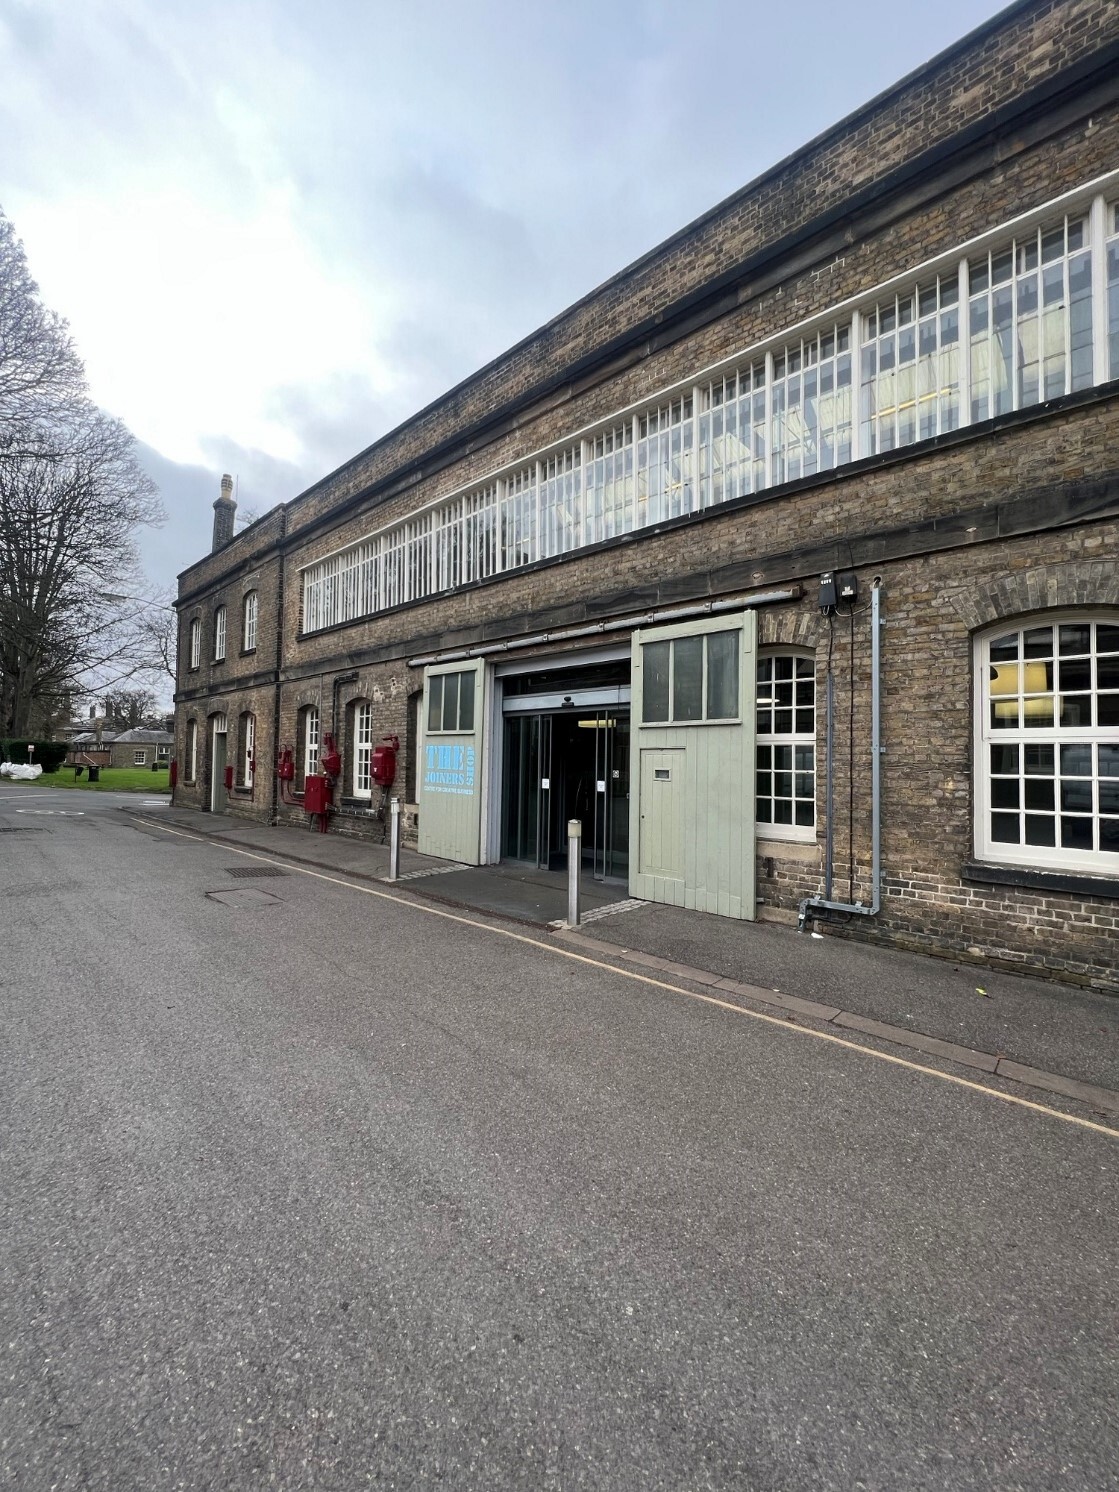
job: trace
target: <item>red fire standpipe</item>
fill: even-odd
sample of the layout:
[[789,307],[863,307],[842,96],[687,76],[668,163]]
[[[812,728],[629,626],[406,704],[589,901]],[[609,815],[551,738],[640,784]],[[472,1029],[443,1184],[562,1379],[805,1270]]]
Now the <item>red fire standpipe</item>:
[[291,747],[283,747],[276,768],[276,773],[280,788],[281,801],[287,805],[292,806],[294,800],[290,797],[288,788],[290,783],[294,780],[295,772],[294,754]]
[[383,738],[383,742],[374,749],[371,760],[371,775],[373,782],[388,790],[395,778],[396,758],[400,748],[399,736],[390,735]]
[[333,781],[340,777],[342,765],[341,758],[336,746],[334,737],[331,733],[325,732],[323,740],[323,752],[321,760],[322,770],[325,775]]

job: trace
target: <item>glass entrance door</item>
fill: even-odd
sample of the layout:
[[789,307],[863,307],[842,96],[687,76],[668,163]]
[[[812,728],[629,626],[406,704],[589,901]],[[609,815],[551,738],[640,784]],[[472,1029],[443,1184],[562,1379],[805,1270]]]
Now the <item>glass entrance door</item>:
[[629,754],[630,740],[628,711],[599,711],[594,721],[595,761],[595,787],[592,844],[592,870],[596,879],[626,878],[628,873],[629,805]]
[[528,714],[507,717],[505,721],[503,782],[502,787],[502,857],[545,867],[549,863],[550,805],[551,718],[547,715]]
[[502,792],[502,856],[541,868],[561,870],[566,866],[568,820],[581,820],[583,867],[598,879],[625,878],[628,872],[629,798],[629,707],[616,707],[580,712],[566,710],[506,716]]

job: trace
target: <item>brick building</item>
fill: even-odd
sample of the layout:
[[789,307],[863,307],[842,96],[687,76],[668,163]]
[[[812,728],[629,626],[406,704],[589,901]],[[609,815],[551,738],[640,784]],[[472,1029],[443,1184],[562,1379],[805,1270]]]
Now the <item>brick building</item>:
[[[1010,8],[700,218],[294,500],[234,536],[228,478],[215,506],[214,551],[179,577],[178,801],[269,821],[303,819],[300,792],[331,734],[342,757],[332,828],[381,834],[371,750],[387,734],[401,738],[397,793],[422,850],[468,862],[557,863],[567,818],[582,818],[587,868],[641,895],[731,916],[812,917],[855,935],[1050,972],[1118,991],[1119,821],[1119,8],[1110,0],[1026,0]],[[296,779],[278,784],[276,762],[292,751]]]

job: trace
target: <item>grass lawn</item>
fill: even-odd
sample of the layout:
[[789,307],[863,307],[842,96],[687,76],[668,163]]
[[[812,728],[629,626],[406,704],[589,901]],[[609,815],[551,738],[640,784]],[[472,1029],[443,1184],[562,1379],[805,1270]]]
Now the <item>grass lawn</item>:
[[[97,791],[130,791],[156,794],[169,792],[169,768],[154,771],[149,767],[100,768],[99,781],[90,783],[88,779],[88,768],[84,769],[80,778],[75,778],[73,768],[62,766],[53,774],[43,774],[32,782],[10,784],[38,789],[49,788],[69,789],[76,788]],[[9,779],[2,779],[6,786]]]

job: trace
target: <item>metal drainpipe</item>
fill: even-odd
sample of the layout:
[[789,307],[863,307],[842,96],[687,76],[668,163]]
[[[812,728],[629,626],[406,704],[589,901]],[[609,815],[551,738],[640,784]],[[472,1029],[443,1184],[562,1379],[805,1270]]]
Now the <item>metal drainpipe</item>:
[[336,676],[333,682],[332,697],[332,704],[331,731],[337,750],[338,732],[337,722],[338,718],[338,691],[342,685],[356,681],[359,677],[359,673],[356,669],[348,673]]
[[[831,900],[829,896],[805,898],[799,905],[798,932],[803,932],[810,911],[829,910],[868,916],[878,915],[881,903],[881,627],[881,577],[875,577],[872,591],[872,899],[869,905],[860,902],[848,903]],[[828,861],[825,873],[825,890],[830,893],[832,824],[831,811],[831,747],[832,725],[831,682],[829,677],[828,720],[828,822],[827,827]]]
[[[272,728],[272,761],[273,767],[271,785],[270,823],[275,825],[279,820],[278,810],[281,794],[281,788],[277,772],[280,756],[280,716],[282,689],[284,619],[284,577],[285,555],[284,541],[287,527],[287,507],[281,509],[277,561],[278,569],[276,607],[276,637],[274,705]],[[258,626],[261,617],[258,610]]]

